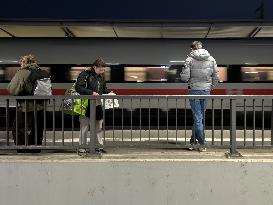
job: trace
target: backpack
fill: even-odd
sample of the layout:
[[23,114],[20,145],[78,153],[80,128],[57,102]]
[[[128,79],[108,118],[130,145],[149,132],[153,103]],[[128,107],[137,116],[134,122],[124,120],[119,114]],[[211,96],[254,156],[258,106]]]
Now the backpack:
[[48,96],[52,95],[52,90],[51,79],[49,78],[44,78],[40,79],[37,79],[34,86],[34,95],[43,95]]

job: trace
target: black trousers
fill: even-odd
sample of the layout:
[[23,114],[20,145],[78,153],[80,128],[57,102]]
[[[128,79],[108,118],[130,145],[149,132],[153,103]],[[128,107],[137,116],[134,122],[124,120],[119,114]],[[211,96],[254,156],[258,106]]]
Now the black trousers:
[[[44,112],[42,109],[41,111],[37,111],[37,118],[35,119],[34,112],[26,112],[26,121],[25,118],[25,112],[19,111],[17,113],[17,119],[14,120],[12,132],[13,137],[15,145],[42,145],[43,136],[44,120],[43,116]],[[36,132],[35,125],[35,121],[37,122],[37,136],[35,136],[35,130]],[[16,123],[17,125],[17,139],[16,136]]]
[[[103,110],[101,105],[97,105],[99,106],[96,106],[96,120],[100,120],[103,119]],[[87,109],[85,116],[88,117],[90,117],[90,105],[89,107],[90,103],[89,101]]]

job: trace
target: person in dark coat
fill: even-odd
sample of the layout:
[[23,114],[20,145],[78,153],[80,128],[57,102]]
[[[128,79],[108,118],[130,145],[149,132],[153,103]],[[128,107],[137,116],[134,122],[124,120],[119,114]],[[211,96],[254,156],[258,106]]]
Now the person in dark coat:
[[[43,138],[43,107],[44,100],[36,100],[36,109],[35,111],[34,100],[18,100],[17,119],[14,120],[12,132],[13,137],[15,145],[41,145]],[[35,84],[37,79],[50,76],[48,74],[41,70],[37,64],[35,59],[33,55],[28,55],[21,57],[20,61],[21,67],[17,71],[15,75],[12,79],[7,88],[10,94],[17,96],[29,96],[34,95],[34,90]],[[38,149],[36,150],[18,149],[17,152],[39,152],[42,151]],[[36,112],[38,118],[34,119],[35,113]],[[35,125],[35,119],[37,123],[35,127]],[[34,136],[36,132],[38,136]],[[17,126],[17,132],[16,129],[16,124]],[[26,120],[24,119],[26,115]],[[36,126],[37,128],[37,133],[36,131]],[[28,130],[30,132],[28,135]],[[27,128],[25,131],[25,127]]]
[[[96,96],[109,93],[106,86],[106,83],[103,76],[104,71],[107,66],[101,58],[97,58],[94,62],[91,67],[81,72],[78,77],[76,83],[75,90],[81,95],[91,95]],[[101,103],[97,100],[96,107],[96,130],[97,134],[96,143],[97,150],[104,152],[103,147],[102,125],[103,121],[103,113]],[[80,128],[79,145],[86,144],[87,136],[88,131],[90,123],[90,111],[89,113],[90,108],[88,104],[87,111],[85,115],[79,117],[80,124]],[[85,149],[79,149],[79,152],[85,152]]]

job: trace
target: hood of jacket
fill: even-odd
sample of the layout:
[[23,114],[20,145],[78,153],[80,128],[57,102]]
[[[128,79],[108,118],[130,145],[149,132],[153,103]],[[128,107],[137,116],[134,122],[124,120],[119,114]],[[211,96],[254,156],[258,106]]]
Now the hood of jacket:
[[189,55],[189,57],[191,57],[195,59],[196,60],[201,61],[208,60],[208,59],[210,56],[209,52],[207,50],[203,49],[196,49],[198,50],[193,50]]

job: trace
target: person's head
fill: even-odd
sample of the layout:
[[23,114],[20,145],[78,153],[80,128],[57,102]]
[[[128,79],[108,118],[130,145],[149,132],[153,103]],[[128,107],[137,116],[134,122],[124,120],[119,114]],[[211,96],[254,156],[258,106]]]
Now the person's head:
[[105,67],[107,67],[107,64],[100,58],[97,59],[93,62],[92,67],[94,70],[96,74],[103,74],[105,70]]
[[193,41],[191,45],[191,49],[194,50],[201,49],[202,47],[202,42],[198,41]]
[[26,65],[36,63],[36,59],[35,59],[34,55],[30,54],[28,55],[27,55],[20,57],[19,64],[20,62],[21,67],[25,67]]

